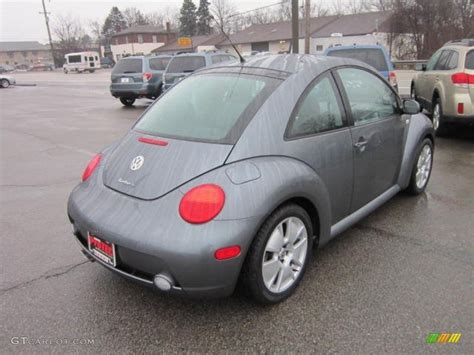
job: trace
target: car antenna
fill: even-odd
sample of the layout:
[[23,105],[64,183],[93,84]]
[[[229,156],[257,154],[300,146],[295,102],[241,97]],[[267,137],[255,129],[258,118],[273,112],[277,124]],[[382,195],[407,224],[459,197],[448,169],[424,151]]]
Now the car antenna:
[[245,63],[245,60],[234,44],[231,40],[227,33],[224,31],[223,24],[219,24],[219,26],[218,26],[220,30],[225,37],[230,43],[233,48],[237,54],[238,54],[239,58],[241,64]]

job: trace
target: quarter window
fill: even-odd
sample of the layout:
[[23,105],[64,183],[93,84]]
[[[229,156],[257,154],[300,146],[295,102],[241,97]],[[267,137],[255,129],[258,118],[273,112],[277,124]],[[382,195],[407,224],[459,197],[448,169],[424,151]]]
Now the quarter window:
[[347,96],[355,126],[376,121],[389,117],[399,112],[398,100],[397,97],[384,81],[367,71],[353,68],[338,69],[338,72]]
[[468,52],[466,56],[465,67],[467,69],[473,70],[474,68],[474,50],[472,50]]
[[459,55],[456,51],[452,51],[452,54],[446,66],[446,70],[452,70],[457,68],[458,67],[458,63]]
[[315,134],[343,127],[344,123],[343,117],[338,100],[335,92],[333,83],[329,77],[325,76],[316,83],[305,95],[303,99],[298,105],[297,111],[289,125],[287,135],[290,138]]
[[443,50],[436,65],[435,64],[434,70],[447,70],[447,64],[450,58],[451,52],[452,51],[447,50]]

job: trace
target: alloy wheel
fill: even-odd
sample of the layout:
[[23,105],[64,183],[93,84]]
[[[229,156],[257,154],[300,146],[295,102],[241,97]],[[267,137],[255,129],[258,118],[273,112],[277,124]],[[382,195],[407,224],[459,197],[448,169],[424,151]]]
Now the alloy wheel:
[[425,145],[422,149],[419,156],[417,164],[416,180],[416,184],[419,189],[424,188],[428,180],[430,174],[431,168],[432,153],[430,145]]
[[289,217],[280,222],[273,231],[270,236],[265,247],[262,262],[262,273],[264,284],[269,291],[276,293],[282,293],[293,285],[298,278],[303,268],[308,250],[308,235],[306,227],[302,220],[296,217]]
[[437,103],[434,108],[433,113],[433,127],[435,131],[438,130],[440,123],[441,110],[440,107],[439,103]]

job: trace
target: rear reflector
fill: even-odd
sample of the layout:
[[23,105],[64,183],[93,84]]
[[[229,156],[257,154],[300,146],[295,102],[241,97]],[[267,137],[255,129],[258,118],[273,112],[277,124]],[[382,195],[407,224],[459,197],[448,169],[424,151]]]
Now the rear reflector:
[[143,75],[143,81],[146,82],[147,82],[152,78],[153,74],[150,72],[145,72]]
[[474,85],[474,75],[469,74],[460,72],[461,73],[456,73],[451,75],[452,83],[455,85],[459,85],[465,87],[469,85]]
[[231,247],[227,247],[216,250],[215,254],[214,255],[217,260],[223,260],[230,259],[236,257],[240,254],[241,250],[240,246],[229,246]]
[[99,164],[101,159],[101,154],[97,154],[89,163],[85,169],[82,176],[82,180],[83,182],[87,180],[92,174],[96,168]]
[[464,104],[462,103],[458,103],[457,110],[459,114],[464,114]]
[[210,221],[218,215],[224,206],[225,198],[225,194],[221,187],[211,184],[204,184],[191,189],[183,197],[180,202],[179,211],[180,216],[187,222],[193,224],[202,224]]
[[397,80],[395,72],[391,71],[389,73],[389,81],[392,86],[396,86],[397,84]]
[[168,144],[168,142],[166,141],[155,139],[143,137],[138,138],[139,142],[155,145],[162,146],[167,146]]

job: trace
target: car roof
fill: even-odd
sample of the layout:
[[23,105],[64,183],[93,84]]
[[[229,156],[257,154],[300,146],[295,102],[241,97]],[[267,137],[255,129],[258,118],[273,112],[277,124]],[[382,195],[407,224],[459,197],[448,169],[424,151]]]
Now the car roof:
[[366,64],[352,59],[308,54],[277,54],[257,57],[253,56],[246,59],[245,62],[235,61],[220,63],[216,66],[208,67],[200,69],[195,73],[207,71],[222,71],[226,68],[245,69],[255,69],[268,72],[275,72],[275,77],[281,76],[282,72],[287,76],[300,73],[317,75],[322,72],[334,67],[346,65],[353,65],[370,69],[372,72],[377,73],[373,68]]
[[352,49],[379,49],[383,51],[386,49],[383,46],[379,45],[345,45],[343,46],[336,46],[330,47],[326,50],[329,51],[343,50]]

